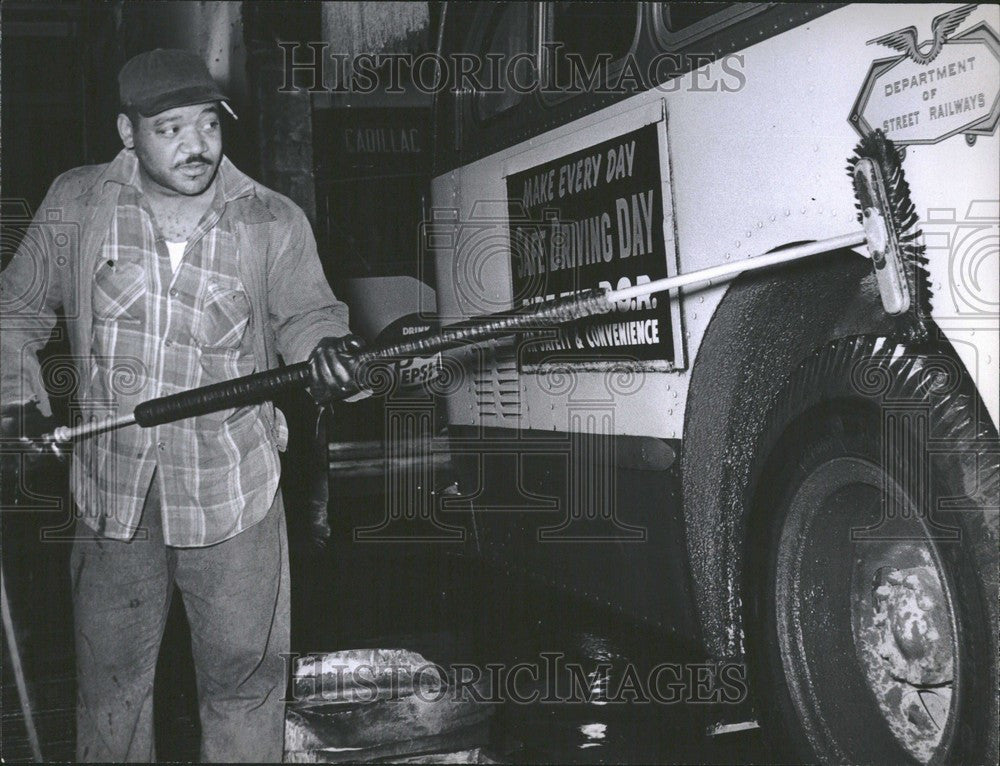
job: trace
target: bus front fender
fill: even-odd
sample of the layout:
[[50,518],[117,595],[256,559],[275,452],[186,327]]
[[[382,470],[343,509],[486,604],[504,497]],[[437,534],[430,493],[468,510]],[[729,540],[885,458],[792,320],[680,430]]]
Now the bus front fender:
[[696,615],[706,650],[716,658],[739,658],[743,653],[742,589],[747,497],[750,491],[752,454],[773,400],[787,378],[810,351],[836,338],[868,334],[892,334],[893,322],[884,312],[870,263],[851,251],[840,251],[800,263],[734,279],[706,329],[693,365],[684,426],[681,473],[684,518]]

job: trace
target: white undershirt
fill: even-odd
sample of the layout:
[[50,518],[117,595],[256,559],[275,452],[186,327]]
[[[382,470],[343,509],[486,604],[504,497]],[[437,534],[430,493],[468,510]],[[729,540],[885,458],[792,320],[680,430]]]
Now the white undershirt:
[[171,266],[173,272],[175,273],[182,259],[188,241],[176,242],[166,241],[166,245],[168,249]]

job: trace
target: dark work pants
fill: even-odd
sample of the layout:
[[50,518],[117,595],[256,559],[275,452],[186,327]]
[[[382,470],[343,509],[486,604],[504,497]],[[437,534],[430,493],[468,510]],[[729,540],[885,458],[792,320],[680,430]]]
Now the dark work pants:
[[223,542],[200,548],[171,548],[163,543],[158,483],[155,479],[145,504],[139,531],[131,542],[101,538],[80,523],[71,558],[78,687],[77,710],[77,759],[90,762],[154,761],[153,679],[174,583],[181,592],[191,631],[202,731],[201,760],[207,762],[281,762],[283,747],[285,663],[281,654],[289,651],[289,579],[286,529],[280,491],[265,520]]

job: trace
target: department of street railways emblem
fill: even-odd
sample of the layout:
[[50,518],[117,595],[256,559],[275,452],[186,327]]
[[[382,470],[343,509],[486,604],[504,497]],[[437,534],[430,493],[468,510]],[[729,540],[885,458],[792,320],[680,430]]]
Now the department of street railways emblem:
[[921,41],[917,27],[910,26],[870,39],[867,44],[887,47],[902,54],[873,61],[848,119],[861,136],[879,127],[899,146],[936,143],[962,133],[971,146],[979,135],[990,135],[996,130],[1000,116],[1000,37],[986,22],[980,22],[960,34],[954,34],[977,6],[970,3],[937,16],[931,21],[930,38]]

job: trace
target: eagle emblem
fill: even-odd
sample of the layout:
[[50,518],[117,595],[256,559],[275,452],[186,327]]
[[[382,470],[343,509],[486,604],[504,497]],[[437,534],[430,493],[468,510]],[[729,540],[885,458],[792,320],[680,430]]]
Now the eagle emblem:
[[910,26],[867,41],[867,44],[879,44],[899,51],[919,65],[930,64],[939,54],[948,37],[957,29],[976,7],[976,4],[968,4],[942,14],[934,18],[931,25],[932,39],[918,42],[918,32],[916,26]]

